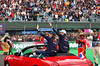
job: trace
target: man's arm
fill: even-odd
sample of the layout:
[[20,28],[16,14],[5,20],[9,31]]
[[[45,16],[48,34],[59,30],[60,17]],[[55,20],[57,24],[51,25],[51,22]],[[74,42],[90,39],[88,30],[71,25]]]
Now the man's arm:
[[50,37],[45,35],[42,31],[39,30],[39,25],[37,23],[37,29],[40,34],[46,39],[49,40],[50,38]]
[[12,41],[10,40],[7,41],[11,44],[12,47],[14,45]]
[[0,40],[3,42],[4,42],[4,40],[7,36],[6,35]]
[[68,42],[68,53],[70,53],[70,49],[69,44]]
[[77,39],[76,42],[77,43],[81,40],[79,39]]
[[64,36],[62,35],[58,32],[57,31],[52,25],[53,24],[49,23],[50,26],[56,34],[60,37]]
[[45,35],[42,31],[38,31],[40,34],[41,35],[46,39],[49,40],[50,38],[50,37]]

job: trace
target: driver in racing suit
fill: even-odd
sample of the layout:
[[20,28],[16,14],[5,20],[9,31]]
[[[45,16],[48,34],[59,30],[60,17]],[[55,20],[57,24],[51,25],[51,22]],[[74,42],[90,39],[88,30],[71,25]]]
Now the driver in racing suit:
[[58,46],[59,44],[59,50],[56,52],[61,53],[69,53],[69,43],[67,38],[66,37],[66,31],[65,30],[61,30],[60,33],[56,31],[55,27],[54,29],[51,23],[49,23],[54,32],[59,36],[59,41]]
[[39,30],[39,25],[37,25],[37,29],[40,34],[47,40],[47,49],[44,51],[36,51],[36,53],[41,54],[48,56],[56,56],[57,54],[57,45],[58,43],[56,37],[55,39],[56,35],[54,32],[50,32],[49,36],[47,36]]

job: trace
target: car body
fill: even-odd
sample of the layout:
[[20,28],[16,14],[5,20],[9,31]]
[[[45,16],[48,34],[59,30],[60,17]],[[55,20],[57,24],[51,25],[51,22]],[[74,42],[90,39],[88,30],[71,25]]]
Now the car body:
[[[82,59],[78,58],[79,57],[75,55],[70,53],[58,53],[57,56],[49,56],[51,57],[44,56],[44,58],[39,58],[38,56],[28,57],[33,53],[29,51],[31,51],[33,47],[35,47],[39,50],[43,49],[42,50],[44,49],[42,48],[46,46],[44,45],[33,45],[35,46],[30,46],[25,48],[21,50],[23,52],[19,53],[18,52],[13,55],[6,56],[4,60],[4,66],[93,66],[93,65],[92,61],[86,58]],[[21,53],[23,53],[23,56],[21,56]]]

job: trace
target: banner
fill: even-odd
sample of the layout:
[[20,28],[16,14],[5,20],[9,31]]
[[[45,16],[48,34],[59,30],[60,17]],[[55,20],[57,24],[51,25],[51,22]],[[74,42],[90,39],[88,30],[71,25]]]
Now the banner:
[[40,28],[40,31],[53,31],[52,28]]
[[5,24],[0,24],[0,34],[5,34]]
[[84,31],[85,33],[90,31],[90,29],[84,29]]
[[44,43],[42,42],[13,42],[13,43],[16,47],[17,48],[22,49],[29,46],[38,45],[44,45]]
[[[78,48],[78,43],[77,45],[76,41],[69,41],[69,44],[70,48]],[[89,41],[90,45],[89,48],[86,44],[86,48],[88,49],[91,49],[92,47],[92,41]]]
[[[36,45],[44,45],[44,43],[42,42],[13,42],[13,43],[17,48],[22,49],[29,46]],[[78,43],[77,45],[76,41],[69,41],[69,46],[70,48],[74,48],[74,49],[78,48]],[[90,40],[90,44],[91,46],[88,48],[87,46],[87,49],[90,49],[92,48],[92,42]],[[1,47],[1,44],[0,46]],[[3,48],[0,48],[1,49]]]
[[39,32],[35,31],[22,31],[22,34],[37,34]]
[[[13,42],[17,48],[23,49],[24,48],[28,46],[35,45],[44,45],[44,43],[42,42]],[[69,41],[69,44],[70,48],[78,48],[78,43],[77,45],[76,41]],[[93,47],[92,46],[92,42],[90,42],[90,46],[91,45],[89,48]],[[87,46],[87,48],[88,48],[88,47]]]

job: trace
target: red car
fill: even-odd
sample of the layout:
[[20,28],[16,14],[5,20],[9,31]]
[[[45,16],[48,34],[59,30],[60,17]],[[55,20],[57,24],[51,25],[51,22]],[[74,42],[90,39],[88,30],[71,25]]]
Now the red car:
[[[45,45],[36,45],[34,46],[30,46],[23,49],[21,53],[19,53],[17,52],[13,55],[6,56],[4,60],[4,66],[93,66],[93,65],[92,61],[86,58],[87,59],[81,59],[74,55],[75,54],[67,53],[58,53],[57,56],[50,56],[52,57],[43,56],[46,58],[38,58],[38,56],[29,56],[33,54],[32,52],[33,48],[34,47],[38,49],[39,50],[41,50],[42,48],[42,51]],[[23,53],[22,57],[21,54],[22,53]]]

